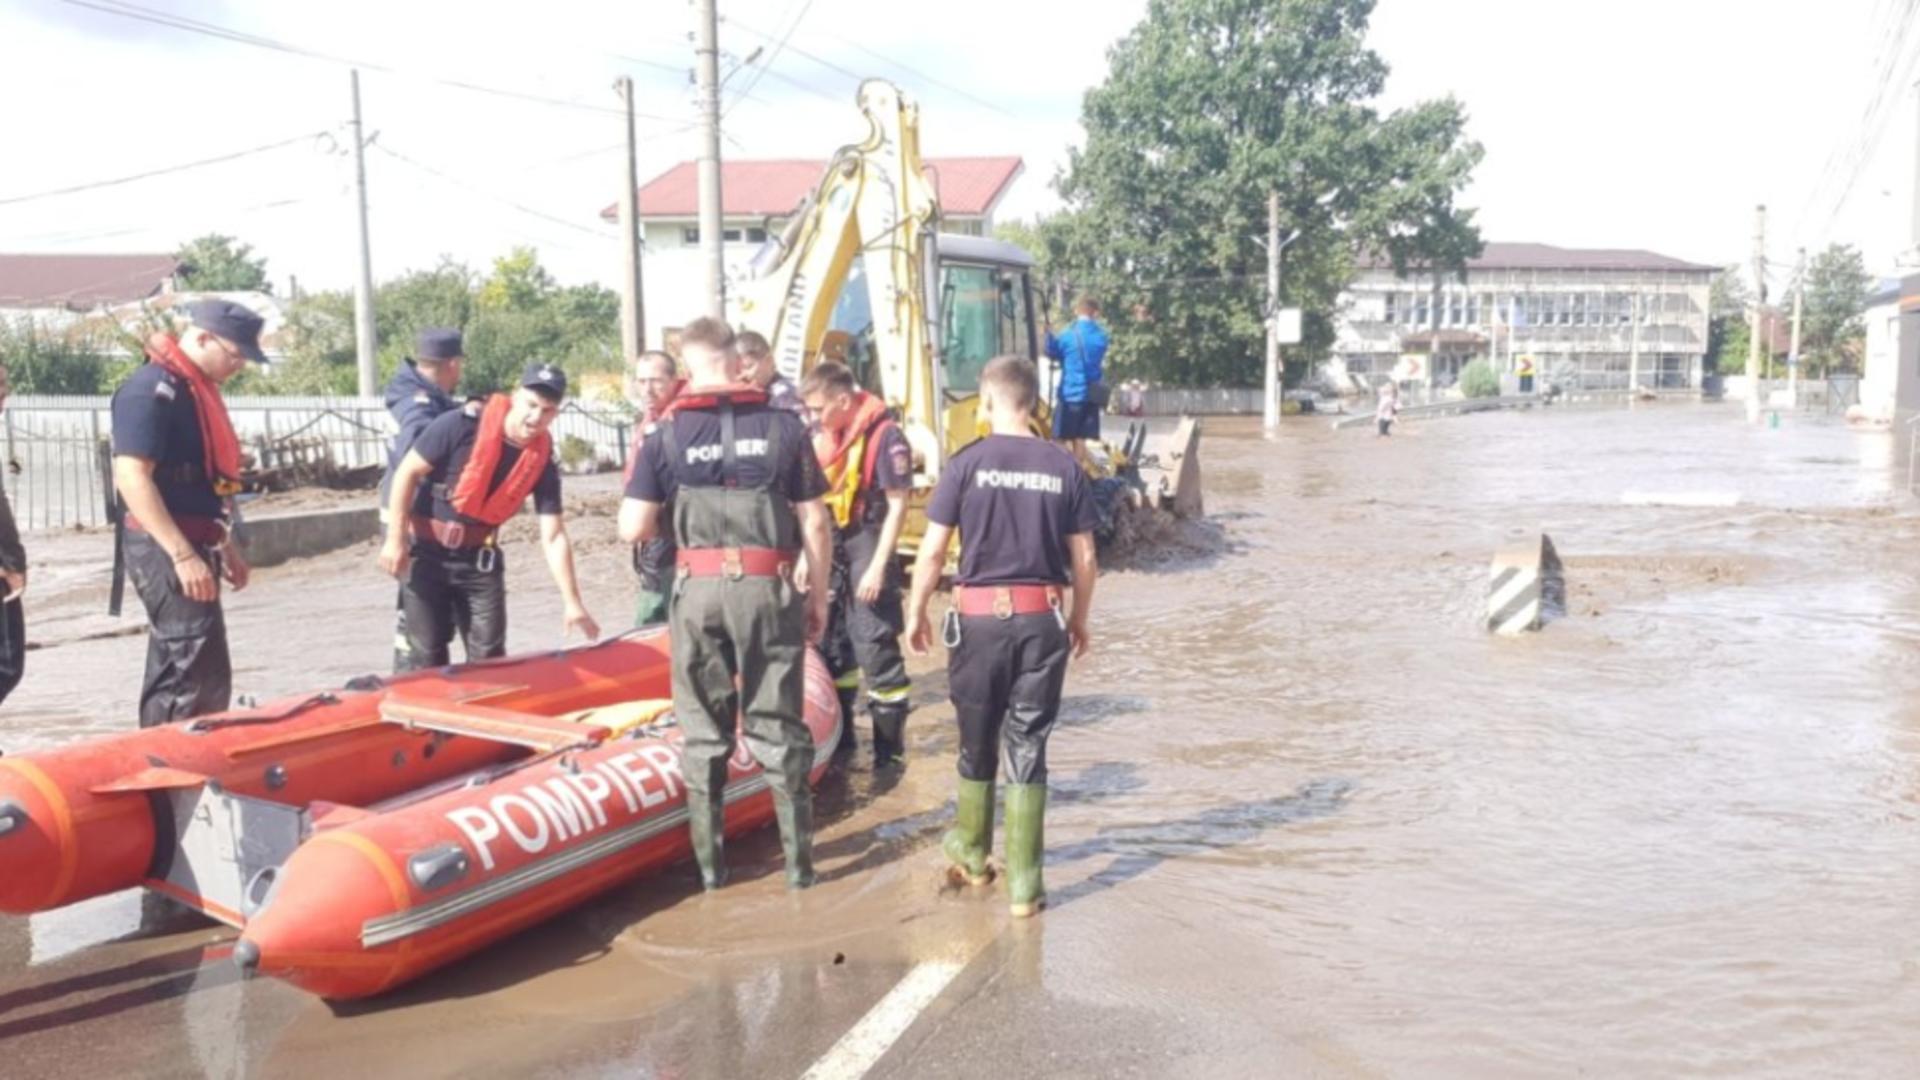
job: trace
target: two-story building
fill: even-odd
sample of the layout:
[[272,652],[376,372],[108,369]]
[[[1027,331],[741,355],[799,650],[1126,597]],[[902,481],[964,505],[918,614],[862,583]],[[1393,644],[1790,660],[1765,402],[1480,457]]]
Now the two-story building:
[[1573,249],[1530,243],[1489,243],[1462,277],[1447,274],[1400,277],[1382,261],[1365,266],[1341,298],[1329,373],[1339,380],[1349,373],[1376,383],[1387,378],[1434,391],[1453,386],[1462,367],[1478,357],[1489,360],[1510,390],[1525,373],[1570,389],[1698,389],[1707,346],[1711,281],[1719,269],[1645,251]]
[[[665,331],[685,324],[704,310],[704,277],[698,219],[698,164],[689,161],[679,163],[640,187],[637,198],[643,245],[642,277],[648,343],[659,345]],[[779,231],[824,175],[827,162],[803,160],[728,160],[721,165],[723,262],[728,280],[740,278],[758,248]],[[940,204],[942,232],[979,236],[991,235],[995,212],[1024,167],[1020,157],[926,158],[926,173]],[[601,212],[605,220],[618,221],[617,204]]]

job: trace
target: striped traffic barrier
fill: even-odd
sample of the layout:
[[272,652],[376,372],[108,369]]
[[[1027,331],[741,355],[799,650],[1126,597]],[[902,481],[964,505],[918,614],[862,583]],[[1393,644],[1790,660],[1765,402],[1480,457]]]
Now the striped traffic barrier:
[[1550,538],[1543,533],[1534,540],[1501,548],[1494,554],[1488,594],[1488,629],[1497,634],[1512,636],[1539,629],[1545,621],[1565,614],[1565,582],[1564,569]]

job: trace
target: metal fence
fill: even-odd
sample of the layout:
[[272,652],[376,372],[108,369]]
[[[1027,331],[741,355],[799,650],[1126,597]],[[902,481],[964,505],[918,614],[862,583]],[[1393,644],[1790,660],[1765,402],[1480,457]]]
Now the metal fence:
[[[105,525],[111,483],[109,437],[111,427],[110,398],[102,396],[16,396],[9,401],[0,425],[4,438],[6,492],[22,530]],[[375,399],[310,397],[241,397],[228,399],[228,409],[240,441],[257,463],[269,466],[296,458],[309,463],[318,457],[340,471],[383,465],[394,427],[383,404]],[[551,430],[566,459],[583,467],[624,468],[629,450],[632,415],[622,408],[568,403]]]

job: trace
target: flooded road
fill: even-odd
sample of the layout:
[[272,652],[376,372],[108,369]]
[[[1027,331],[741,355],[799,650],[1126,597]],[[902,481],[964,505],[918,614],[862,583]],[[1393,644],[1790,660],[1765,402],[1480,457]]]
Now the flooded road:
[[[1914,821],[1920,733],[1920,522],[1902,493],[1906,453],[1893,436],[1790,418],[1779,431],[1744,426],[1735,407],[1664,406],[1635,411],[1505,413],[1411,425],[1390,440],[1295,421],[1272,443],[1241,421],[1211,423],[1204,449],[1210,524],[1184,532],[1179,554],[1103,576],[1090,658],[1070,675],[1068,712],[1053,741],[1047,914],[1016,926],[1000,899],[941,891],[936,846],[951,806],[953,738],[939,671],[918,673],[910,768],[896,787],[876,787],[862,766],[822,794],[821,888],[794,898],[779,889],[777,845],[767,833],[731,847],[742,885],[705,898],[684,869],[635,885],[378,1002],[335,1011],[279,984],[236,981],[218,928],[115,942],[135,916],[125,896],[0,926],[0,1073],[9,1076],[746,1076],[855,1075],[870,1062],[875,1076],[1908,1076],[1920,1065],[1920,827]],[[325,685],[386,665],[392,597],[367,548],[268,572],[230,609],[240,686],[266,695]],[[42,648],[0,722],[8,751],[119,725],[129,714],[143,644],[55,596],[32,616]],[[1535,636],[1496,640],[1480,628],[1491,550],[1545,530],[1567,563],[1571,613]],[[559,610],[533,550],[511,548],[515,649],[552,645]],[[585,526],[583,573],[604,623],[626,611],[631,577],[603,522]]]

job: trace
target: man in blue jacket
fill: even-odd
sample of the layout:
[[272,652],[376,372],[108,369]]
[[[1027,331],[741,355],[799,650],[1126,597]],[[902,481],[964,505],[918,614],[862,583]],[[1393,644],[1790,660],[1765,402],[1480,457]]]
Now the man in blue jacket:
[[1103,364],[1109,343],[1108,334],[1097,320],[1100,310],[1098,302],[1090,296],[1082,295],[1075,304],[1076,321],[1059,337],[1048,329],[1044,349],[1048,357],[1059,363],[1054,413],[1054,437],[1084,462],[1086,456],[1085,441],[1100,439],[1100,417],[1104,404],[1095,388],[1103,382]]
[[[418,333],[414,357],[404,360],[384,392],[386,405],[397,426],[379,488],[380,521],[387,524],[387,508],[395,469],[410,451],[419,435],[437,418],[459,407],[452,393],[460,379],[464,358],[462,334],[457,329],[429,328]],[[395,672],[405,670],[412,652],[405,633],[404,584],[398,604],[395,647]]]

